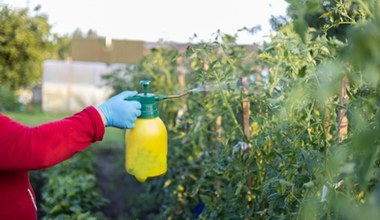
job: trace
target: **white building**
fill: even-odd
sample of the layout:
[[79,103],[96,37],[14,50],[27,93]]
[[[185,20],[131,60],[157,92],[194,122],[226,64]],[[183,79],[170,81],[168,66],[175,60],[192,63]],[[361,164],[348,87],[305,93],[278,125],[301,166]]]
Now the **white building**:
[[44,62],[43,69],[42,98],[42,109],[46,112],[75,112],[80,110],[89,105],[99,105],[107,99],[112,92],[111,88],[105,87],[105,82],[102,78],[103,73],[104,74],[110,73],[116,69],[125,67],[125,64],[113,64],[109,65],[99,62],[64,61],[54,60],[48,60]]

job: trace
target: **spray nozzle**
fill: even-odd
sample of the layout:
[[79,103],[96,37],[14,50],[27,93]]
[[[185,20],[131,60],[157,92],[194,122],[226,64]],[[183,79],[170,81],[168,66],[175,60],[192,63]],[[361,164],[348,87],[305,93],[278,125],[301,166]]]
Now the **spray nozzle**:
[[143,85],[144,96],[146,96],[148,93],[148,87],[151,81],[149,80],[141,80],[140,83],[140,85]]
[[[177,98],[184,96],[192,92],[192,90],[187,91],[180,94],[174,95],[154,95],[156,101],[161,101],[161,100]],[[139,84],[143,86],[143,92],[144,96],[146,96],[150,93],[148,93],[148,88],[151,81],[152,80],[141,80]]]
[[191,93],[193,92],[190,90],[185,92],[184,92],[180,94],[172,95],[156,95],[155,98],[156,101],[162,101],[160,100],[170,99],[179,98]]
[[188,91],[178,94],[174,95],[168,95],[167,98],[170,99],[175,98],[179,98],[189,94],[192,93],[192,90],[188,90]]

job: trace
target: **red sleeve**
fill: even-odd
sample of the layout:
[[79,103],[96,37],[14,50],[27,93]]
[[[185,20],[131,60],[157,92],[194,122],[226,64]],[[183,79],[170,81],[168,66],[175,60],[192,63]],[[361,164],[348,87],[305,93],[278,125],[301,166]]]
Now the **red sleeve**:
[[72,116],[60,120],[47,123],[34,127],[29,127],[12,120],[5,116],[0,114],[0,170],[32,170],[44,168],[52,166],[69,158],[78,152],[83,150],[91,144],[96,141],[102,140],[105,130],[103,122],[98,112],[94,107],[90,106]]

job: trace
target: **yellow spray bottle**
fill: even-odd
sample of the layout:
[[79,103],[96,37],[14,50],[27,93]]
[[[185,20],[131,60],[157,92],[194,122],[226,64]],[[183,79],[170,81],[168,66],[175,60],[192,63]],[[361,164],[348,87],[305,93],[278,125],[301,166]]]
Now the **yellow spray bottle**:
[[133,97],[127,98],[130,100],[135,100],[141,102],[141,114],[137,120],[136,120],[134,128],[127,130],[125,135],[126,151],[126,169],[128,173],[134,176],[140,182],[144,182],[149,177],[154,177],[166,173],[167,169],[167,144],[168,146],[167,131],[163,121],[158,116],[158,112],[156,104],[157,97],[153,94],[148,93],[148,86],[150,82],[149,80],[144,80],[140,82],[144,88],[144,93],[141,93]]
[[134,128],[127,130],[125,135],[126,151],[126,169],[128,173],[134,176],[140,182],[145,182],[148,177],[154,177],[166,173],[167,169],[167,151],[168,141],[166,128],[162,120],[158,116],[158,112],[156,102],[161,100],[181,97],[192,92],[190,91],[177,95],[157,95],[148,93],[149,80],[143,80],[139,82],[144,87],[144,92],[132,97],[129,97],[128,100],[135,100],[141,102],[141,114],[136,121]]

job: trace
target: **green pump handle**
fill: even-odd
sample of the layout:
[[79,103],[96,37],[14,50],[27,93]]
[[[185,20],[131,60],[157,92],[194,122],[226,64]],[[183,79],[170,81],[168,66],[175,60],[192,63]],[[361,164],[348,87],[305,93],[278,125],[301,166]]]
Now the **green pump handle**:
[[140,85],[144,86],[143,87],[144,95],[145,97],[148,93],[148,87],[151,81],[149,80],[142,80],[140,81]]
[[126,98],[126,100],[131,101],[137,101],[141,103],[141,114],[138,118],[154,118],[158,116],[158,111],[156,106],[156,102],[155,95],[153,94],[149,94],[148,91],[148,87],[151,81],[149,80],[141,80],[140,83],[143,87],[144,92],[131,97]]
[[[147,96],[149,95],[153,95],[155,100],[155,101],[159,101],[164,100],[168,98],[168,95],[161,95],[149,94],[148,89],[149,85],[151,82],[151,80],[142,80],[138,83],[143,86],[143,92],[142,94],[139,94],[132,97],[129,97],[125,100],[131,100],[140,101],[141,99],[141,97]],[[143,93],[143,96],[142,95]]]

